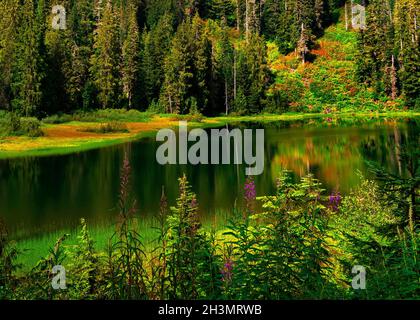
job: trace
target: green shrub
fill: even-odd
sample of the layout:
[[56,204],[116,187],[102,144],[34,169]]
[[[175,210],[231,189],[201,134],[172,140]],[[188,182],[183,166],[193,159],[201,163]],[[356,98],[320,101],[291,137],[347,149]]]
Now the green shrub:
[[128,133],[129,131],[126,124],[122,122],[116,121],[111,121],[113,122],[108,122],[104,124],[102,124],[98,127],[84,129],[84,131],[89,132],[106,134],[109,133]]
[[53,115],[42,119],[42,122],[48,124],[60,124],[70,122],[73,120],[72,116],[67,114],[56,114],[58,115]]
[[168,296],[171,299],[195,299],[213,297],[218,297],[217,288],[221,287],[216,284],[220,280],[215,254],[206,235],[201,228],[198,216],[198,205],[195,193],[193,193],[185,175],[179,181],[179,189],[180,193],[175,208],[171,208],[172,214],[167,217],[168,231],[166,237],[167,248]]
[[150,120],[152,114],[148,112],[142,112],[133,109],[129,110],[123,109],[101,109],[94,111],[76,111],[73,115],[73,120],[77,121],[88,122],[102,122],[113,121],[136,122],[146,122]]
[[152,100],[147,111],[148,112],[157,114],[164,113],[165,113],[165,106],[160,103],[159,100]]
[[238,217],[230,223],[229,230],[225,235],[234,238],[229,242],[232,247],[233,261],[232,280],[226,296],[230,299],[280,299],[303,298],[322,298],[327,295],[331,295],[335,288],[333,283],[331,264],[329,260],[331,255],[328,243],[328,209],[322,204],[321,195],[323,191],[319,182],[310,175],[301,179],[301,183],[293,184],[288,173],[283,173],[278,180],[276,195],[258,198],[263,204],[263,213],[247,214]]
[[11,298],[13,295],[13,288],[15,285],[15,276],[14,274],[19,267],[19,266],[16,262],[16,258],[20,252],[16,248],[14,244],[9,240],[7,231],[4,222],[0,219],[0,300],[5,299]]
[[145,112],[141,112],[137,110],[133,109],[129,110],[123,109],[98,109],[100,110],[89,111],[85,111],[79,110],[70,115],[71,114],[62,114],[52,115],[47,117],[42,120],[43,123],[50,124],[60,124],[69,122],[73,121],[88,122],[109,122],[113,121],[134,122],[145,122],[151,120],[152,111]]
[[35,118],[23,118],[21,122],[21,131],[24,133],[22,134],[31,137],[39,137],[44,135],[43,131],[41,129],[41,124],[39,120]]
[[41,123],[38,119],[34,118],[20,118],[17,114],[10,112],[12,113],[7,113],[4,117],[0,119],[0,135],[5,136],[21,136],[23,135],[31,137],[37,137],[45,135],[41,129]]
[[[360,265],[366,268],[367,290],[350,290],[349,295],[365,299],[413,299],[418,298],[420,265],[418,259],[418,249],[419,233],[416,227],[399,227],[402,221],[401,217],[395,214],[397,207],[397,203],[384,198],[380,189],[376,182],[363,179],[361,185],[343,200],[339,213],[335,222],[337,245],[343,253],[340,262],[344,270],[350,270],[355,265]],[[346,282],[350,283],[352,274],[348,273]]]
[[65,234],[58,238],[53,247],[49,248],[49,252],[47,256],[40,259],[34,268],[33,268],[21,278],[19,286],[14,288],[14,295],[15,299],[31,299],[46,300],[67,299],[69,298],[67,290],[56,290],[51,286],[54,275],[52,271],[54,266],[63,265],[66,258],[66,253],[63,247],[63,243],[69,235]]
[[202,122],[204,118],[204,116],[200,113],[193,113],[195,114],[179,115],[175,115],[171,118],[177,121],[181,121],[196,122]]
[[81,229],[78,238],[78,242],[76,245],[69,247],[67,254],[70,258],[68,266],[69,271],[68,274],[68,280],[69,294],[72,298],[79,299],[85,299],[94,298],[93,293],[99,286],[100,276],[100,261],[101,255],[95,251],[94,242],[91,238],[85,219],[81,218]]
[[265,107],[263,112],[266,113],[270,113],[279,114],[287,112],[289,108],[289,105],[288,98],[284,92],[280,91],[275,91],[272,95],[268,95],[266,100]]

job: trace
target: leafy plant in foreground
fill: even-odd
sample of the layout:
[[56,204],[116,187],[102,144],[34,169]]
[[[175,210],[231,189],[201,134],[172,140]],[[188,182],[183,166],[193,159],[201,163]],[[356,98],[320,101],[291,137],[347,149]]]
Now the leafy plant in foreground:
[[81,222],[81,229],[78,238],[78,244],[70,248],[68,255],[70,259],[68,274],[71,282],[69,284],[70,295],[77,299],[81,299],[94,298],[94,295],[97,290],[99,285],[100,265],[100,255],[95,250],[93,241],[89,233],[86,221],[82,217]]
[[198,205],[195,193],[193,193],[185,175],[179,179],[179,190],[180,192],[176,207],[171,209],[172,213],[167,220],[168,225],[167,244],[168,282],[169,280],[168,295],[170,299],[192,299],[205,298],[217,296],[217,285],[215,285],[219,280],[219,273],[214,270],[218,270],[215,253],[212,249],[206,235],[201,229],[201,225],[198,218]]
[[16,280],[15,278],[14,273],[20,265],[16,264],[16,259],[19,253],[12,243],[8,239],[8,235],[5,224],[0,218],[0,299],[4,299],[13,296],[13,289],[16,285]]
[[360,265],[366,268],[366,290],[350,290],[350,296],[367,299],[416,298],[420,288],[418,252],[417,245],[419,238],[418,225],[400,227],[405,216],[399,213],[399,204],[390,199],[385,199],[382,191],[377,183],[362,178],[361,185],[347,196],[343,201],[335,223],[336,235],[339,241],[337,245],[343,253],[339,260],[343,268],[349,276],[347,280],[349,284],[352,276],[349,272],[354,265]]
[[332,287],[330,281],[332,274],[330,259],[330,248],[327,240],[328,222],[328,213],[321,201],[322,190],[319,182],[310,175],[303,178],[299,184],[293,184],[285,171],[278,180],[276,195],[257,198],[263,202],[263,212],[250,215],[232,221],[229,227],[230,231],[224,234],[233,238],[230,242],[233,247],[233,260],[234,264],[232,286],[230,290],[232,298],[247,299],[274,299],[297,298],[323,298]]
[[20,298],[43,299],[49,300],[58,299],[68,299],[67,292],[62,290],[56,290],[52,287],[53,271],[54,266],[63,265],[66,258],[66,253],[62,245],[64,241],[68,238],[69,234],[65,234],[58,238],[53,247],[49,249],[49,255],[39,260],[35,267],[22,279],[19,280],[24,284],[19,289],[19,293],[16,295]]
[[107,279],[112,289],[109,293],[111,299],[146,299],[148,296],[148,275],[145,268],[146,253],[138,230],[137,221],[133,215],[137,212],[136,201],[130,198],[130,177],[131,169],[127,154],[126,153],[123,164],[120,181],[120,192],[118,204],[119,210],[119,219],[116,232],[112,236],[109,246],[109,254]]

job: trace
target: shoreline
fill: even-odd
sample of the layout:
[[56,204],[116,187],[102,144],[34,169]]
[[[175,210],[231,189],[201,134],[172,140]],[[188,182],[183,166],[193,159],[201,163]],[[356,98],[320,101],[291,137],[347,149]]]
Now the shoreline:
[[[45,135],[41,137],[33,138],[21,136],[19,137],[6,137],[0,140],[0,159],[6,159],[24,157],[62,155],[85,151],[125,143],[147,137],[151,136],[159,130],[163,128],[177,128],[179,121],[183,120],[182,117],[175,119],[177,115],[155,115],[151,121],[145,122],[124,122],[127,126],[130,132],[128,133],[94,133],[82,131],[85,129],[95,127],[101,123],[95,122],[78,122],[74,121],[62,124],[44,125],[40,128],[44,131]],[[317,113],[291,113],[278,115],[274,114],[267,114],[247,116],[230,116],[204,117],[201,122],[193,121],[188,122],[190,127],[199,127],[204,128],[221,126],[230,123],[235,123],[251,121],[260,122],[285,121],[291,121],[315,118],[358,118],[363,117],[388,118],[413,118],[420,117],[420,112],[404,112],[368,113],[364,112],[358,113],[350,112],[352,113],[335,113],[331,114]]]

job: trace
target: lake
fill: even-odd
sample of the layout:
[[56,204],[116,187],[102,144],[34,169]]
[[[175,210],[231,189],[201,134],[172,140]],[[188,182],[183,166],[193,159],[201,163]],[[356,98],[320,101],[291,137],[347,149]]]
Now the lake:
[[[178,189],[177,178],[185,172],[197,195],[202,216],[209,217],[219,212],[227,212],[236,204],[241,205],[246,165],[158,165],[155,154],[159,144],[154,138],[145,138],[138,141],[68,155],[18,158],[0,160],[0,215],[5,221],[12,236],[18,240],[76,226],[81,217],[85,217],[91,226],[113,222],[117,214],[116,206],[119,189],[119,177],[124,154],[128,153],[132,168],[132,189],[138,203],[139,211],[146,220],[158,211],[162,188],[164,188],[170,205],[175,205]],[[407,142],[419,143],[419,119],[384,119],[321,118],[297,121],[282,121],[259,123],[246,123],[230,124],[227,128],[265,128],[265,169],[263,174],[255,177],[258,196],[274,193],[276,179],[280,170],[284,168],[291,170],[296,178],[311,172],[323,183],[327,192],[338,191],[345,194],[359,183],[357,172],[370,176],[366,161],[374,161],[396,174],[405,175],[405,164],[399,157],[401,146]]]

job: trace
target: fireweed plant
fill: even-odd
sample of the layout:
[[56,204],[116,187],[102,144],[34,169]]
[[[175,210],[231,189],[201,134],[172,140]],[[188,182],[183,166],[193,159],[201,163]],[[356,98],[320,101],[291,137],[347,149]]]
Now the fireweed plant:
[[[26,272],[15,262],[18,255],[26,253],[17,251],[3,224],[0,229],[0,298],[5,299],[277,299],[418,299],[420,290],[418,249],[419,233],[416,217],[418,207],[410,205],[412,199],[405,188],[390,185],[394,180],[387,181],[387,187],[383,188],[379,182],[368,180],[362,177],[360,185],[347,195],[336,192],[327,195],[319,181],[310,174],[294,182],[290,172],[282,171],[277,179],[275,195],[256,197],[256,182],[249,178],[244,185],[244,205],[234,207],[230,220],[226,227],[220,226],[209,231],[201,225],[198,212],[199,202],[184,174],[179,180],[179,194],[175,207],[170,207],[163,190],[156,228],[156,239],[151,243],[144,243],[138,222],[141,217],[136,208],[136,201],[132,196],[130,180],[131,167],[126,154],[121,171],[118,206],[119,212],[114,232],[105,251],[97,250],[86,221],[82,219],[77,245],[65,245],[67,234],[60,237],[45,258],[41,259],[30,271]],[[350,272],[355,264],[366,267],[366,290],[354,290],[350,284],[354,275]],[[61,264],[66,270],[66,290],[54,290],[51,285],[52,267]],[[256,210],[255,202],[260,202],[262,209]]]
[[108,261],[109,271],[107,275],[109,277],[107,282],[112,282],[111,298],[116,299],[146,299],[148,296],[148,285],[149,281],[146,269],[146,257],[145,248],[140,235],[138,232],[136,213],[137,213],[136,200],[131,198],[131,188],[130,181],[131,167],[126,152],[121,172],[120,193],[118,203],[119,213],[116,231],[110,240],[109,245],[109,257]]

